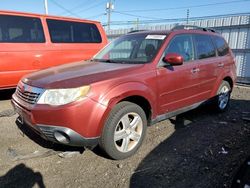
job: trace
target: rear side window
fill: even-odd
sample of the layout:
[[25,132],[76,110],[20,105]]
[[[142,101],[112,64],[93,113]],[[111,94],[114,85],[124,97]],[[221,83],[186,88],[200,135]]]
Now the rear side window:
[[210,36],[206,35],[194,35],[196,50],[197,55],[197,59],[202,59],[211,57],[215,57],[216,55],[216,51],[213,44],[211,39]]
[[44,32],[42,27],[41,20],[38,18],[20,16],[0,15],[0,42],[3,43],[41,43],[45,42]]
[[98,29],[96,25],[95,24],[87,23],[76,22],[66,21],[59,20],[47,19],[47,22],[50,34],[51,40],[54,43],[101,43],[102,39]]
[[229,48],[226,42],[223,38],[217,36],[213,36],[214,43],[216,44],[217,51],[219,56],[224,56],[228,54],[229,52]]

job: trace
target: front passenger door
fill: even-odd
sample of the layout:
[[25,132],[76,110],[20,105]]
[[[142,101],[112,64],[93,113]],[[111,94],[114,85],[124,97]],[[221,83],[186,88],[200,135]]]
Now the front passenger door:
[[197,95],[199,88],[199,74],[198,76],[199,68],[199,64],[195,61],[194,52],[194,47],[192,37],[190,34],[181,34],[173,37],[173,38],[169,43],[162,57],[163,57],[168,53],[177,53],[183,56],[184,61],[183,65],[177,66],[173,66],[165,64],[161,61],[160,64],[165,66],[159,66],[157,70],[157,84],[159,96],[159,101],[160,113],[163,114],[169,112],[174,111],[183,107],[188,106],[199,101],[199,97]]

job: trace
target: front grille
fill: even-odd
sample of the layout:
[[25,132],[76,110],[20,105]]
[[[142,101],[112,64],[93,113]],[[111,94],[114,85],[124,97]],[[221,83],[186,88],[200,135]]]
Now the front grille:
[[17,87],[16,93],[19,98],[26,102],[30,104],[35,104],[37,101],[40,95],[39,93],[36,93],[25,91],[22,92],[20,88],[21,87]]
[[22,83],[18,85],[16,91],[16,96],[23,101],[29,104],[35,104],[38,100],[40,96],[43,92],[44,91],[43,89],[34,87],[33,87]]

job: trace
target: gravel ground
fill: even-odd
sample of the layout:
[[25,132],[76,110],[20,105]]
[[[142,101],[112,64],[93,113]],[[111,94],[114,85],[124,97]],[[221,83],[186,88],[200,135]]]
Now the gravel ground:
[[[235,176],[238,170],[243,163],[250,155],[250,123],[248,118],[250,118],[250,87],[235,87],[232,96],[230,109],[226,112],[221,114],[217,114],[213,112],[206,106],[200,108],[159,123],[148,128],[147,136],[141,149],[135,155],[128,159],[120,161],[109,160],[98,147],[93,151],[85,150],[81,148],[73,148],[55,145],[44,141],[28,130],[16,124],[17,115],[10,117],[0,117],[0,187],[95,187],[205,187],[230,187]],[[6,110],[11,108],[10,101],[11,94],[13,90],[0,92],[0,111]],[[245,176],[246,180],[250,176]]]

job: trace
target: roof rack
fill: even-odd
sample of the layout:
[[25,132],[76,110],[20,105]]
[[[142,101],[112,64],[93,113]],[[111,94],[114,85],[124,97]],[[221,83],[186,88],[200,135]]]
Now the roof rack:
[[173,31],[174,30],[186,29],[187,30],[199,30],[212,32],[216,32],[214,29],[210,28],[205,28],[197,26],[191,25],[178,25],[174,26],[171,30]]

